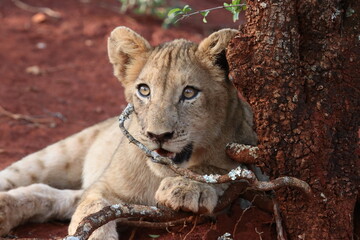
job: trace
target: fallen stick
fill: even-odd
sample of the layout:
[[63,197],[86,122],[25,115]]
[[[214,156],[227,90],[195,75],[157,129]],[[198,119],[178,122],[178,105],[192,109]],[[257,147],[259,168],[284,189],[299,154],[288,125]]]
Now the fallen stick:
[[36,124],[53,124],[55,123],[53,119],[51,118],[37,118],[30,116],[21,114],[13,113],[4,109],[1,105],[0,108],[0,115],[3,115],[15,120],[24,120],[31,123]]
[[[161,209],[154,206],[149,206],[130,204],[121,204],[121,203],[105,207],[101,210],[86,217],[81,221],[74,235],[68,236],[63,240],[85,240],[89,238],[93,231],[107,223],[113,220],[120,218],[145,218],[155,219],[159,221],[164,221],[168,223],[160,223],[163,225],[169,225],[169,223],[182,223],[182,220],[192,216],[192,213],[180,212],[176,212],[172,210],[168,209]],[[177,219],[172,221],[168,219]],[[148,221],[147,225],[151,225]],[[182,219],[179,221],[177,220]]]
[[46,7],[35,7],[27,4],[19,0],[12,0],[12,1],[15,5],[21,9],[31,12],[36,13],[40,12],[45,14],[51,17],[59,19],[60,17],[61,19],[61,14],[58,12]]

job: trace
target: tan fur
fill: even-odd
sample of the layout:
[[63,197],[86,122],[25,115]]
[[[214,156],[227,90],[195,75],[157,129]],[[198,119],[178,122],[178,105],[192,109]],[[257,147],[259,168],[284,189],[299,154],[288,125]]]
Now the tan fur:
[[[179,165],[200,173],[223,173],[237,165],[227,157],[223,149],[228,142],[256,144],[256,137],[251,128],[252,116],[248,105],[238,99],[236,91],[226,76],[226,71],[217,64],[229,41],[238,31],[226,29],[213,33],[198,45],[185,40],[177,40],[152,48],[149,43],[138,34],[125,27],[118,27],[111,33],[108,43],[109,58],[114,68],[114,74],[124,86],[127,101],[134,104],[135,112],[126,123],[126,127],[133,136],[152,150],[162,148],[170,152],[179,153],[187,146],[192,144],[193,149],[190,159]],[[73,216],[68,232],[72,234],[83,217],[107,205],[122,202],[152,205],[159,203],[174,209],[197,212],[212,212],[220,196],[226,187],[203,184],[177,176],[166,167],[153,163],[142,151],[128,141],[121,133],[115,119],[109,119],[36,153],[30,155],[6,169],[0,172],[0,190],[7,190],[22,186],[28,186],[0,194],[0,227],[0,234],[5,234],[20,221],[8,220],[7,216],[19,214],[15,207],[20,198],[42,203],[52,204],[58,210],[46,209],[48,213],[36,220],[45,221],[54,216],[59,218],[68,216],[69,212],[60,216],[55,212],[70,206],[64,202],[65,198],[75,201],[80,193],[75,190],[61,190],[65,195],[57,200],[36,198],[30,192],[46,192],[50,186],[37,185],[35,191],[31,184],[41,182],[57,188],[86,189]],[[118,239],[114,223],[110,223],[93,233],[92,239]],[[186,86],[192,86],[201,91],[192,99],[180,99]],[[138,92],[138,84],[147,84],[150,89],[150,97],[142,97]],[[172,136],[163,141],[154,141],[149,133],[158,136]],[[31,211],[26,214],[25,220],[31,220]],[[40,210],[36,213],[39,217]]]

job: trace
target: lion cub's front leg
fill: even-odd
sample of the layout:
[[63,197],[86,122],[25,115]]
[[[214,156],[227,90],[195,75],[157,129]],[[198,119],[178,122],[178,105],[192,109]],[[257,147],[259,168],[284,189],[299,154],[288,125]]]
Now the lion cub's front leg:
[[[101,194],[94,192],[88,192],[82,199],[73,216],[70,223],[68,231],[69,235],[73,235],[75,233],[78,226],[82,219],[89,215],[98,211],[107,206],[112,204],[111,202],[106,200]],[[116,221],[112,221],[94,231],[91,235],[89,239],[92,240],[118,240],[118,234],[116,230]]]
[[198,182],[182,177],[168,177],[163,179],[155,195],[155,199],[160,203],[175,210],[191,211],[197,213],[212,213],[217,203],[218,199],[223,193],[226,186],[215,186]]

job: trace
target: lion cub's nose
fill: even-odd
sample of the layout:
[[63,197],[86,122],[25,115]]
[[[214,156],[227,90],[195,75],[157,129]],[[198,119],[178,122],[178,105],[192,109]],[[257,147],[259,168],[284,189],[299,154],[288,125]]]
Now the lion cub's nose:
[[147,132],[148,137],[152,140],[155,141],[159,142],[160,143],[166,142],[166,141],[171,139],[173,137],[174,133],[175,132],[167,132],[160,134],[156,134],[151,132]]

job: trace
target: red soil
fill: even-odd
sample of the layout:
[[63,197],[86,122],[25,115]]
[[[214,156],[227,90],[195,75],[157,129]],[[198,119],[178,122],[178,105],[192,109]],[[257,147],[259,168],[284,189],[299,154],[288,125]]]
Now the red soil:
[[[25,0],[32,6],[48,7],[61,13],[61,19],[46,18],[44,22],[37,23],[32,20],[34,13],[20,9],[10,1],[0,1],[0,84],[0,105],[10,112],[50,120],[45,124],[36,124],[23,120],[14,120],[0,113],[0,169],[4,168],[22,157],[95,123],[120,113],[125,104],[122,88],[112,75],[112,69],[107,59],[106,46],[107,35],[118,25],[128,26],[142,35],[154,45],[177,38],[185,38],[198,42],[206,35],[216,29],[236,26],[231,21],[231,15],[224,16],[224,12],[212,13],[208,19],[211,24],[204,25],[198,17],[187,20],[178,27],[166,30],[161,27],[161,22],[150,17],[116,13],[118,2],[107,0],[80,1],[68,0],[59,1],[43,0]],[[150,239],[149,234],[161,235],[158,239],[188,239],[215,239],[227,232],[233,233],[235,224],[239,221],[236,233],[236,239],[260,239],[259,231],[263,239],[272,239],[273,226],[271,216],[255,208],[251,208],[241,216],[242,211],[236,203],[229,211],[219,216],[216,223],[201,225],[192,230],[192,226],[170,229],[171,234],[166,231],[136,229],[134,239]],[[44,224],[27,224],[12,231],[8,237],[53,239],[65,237],[68,223],[53,222]],[[200,9],[219,5],[221,1],[194,1],[188,1],[193,6]],[[127,229],[122,239],[129,239],[134,229]]]

